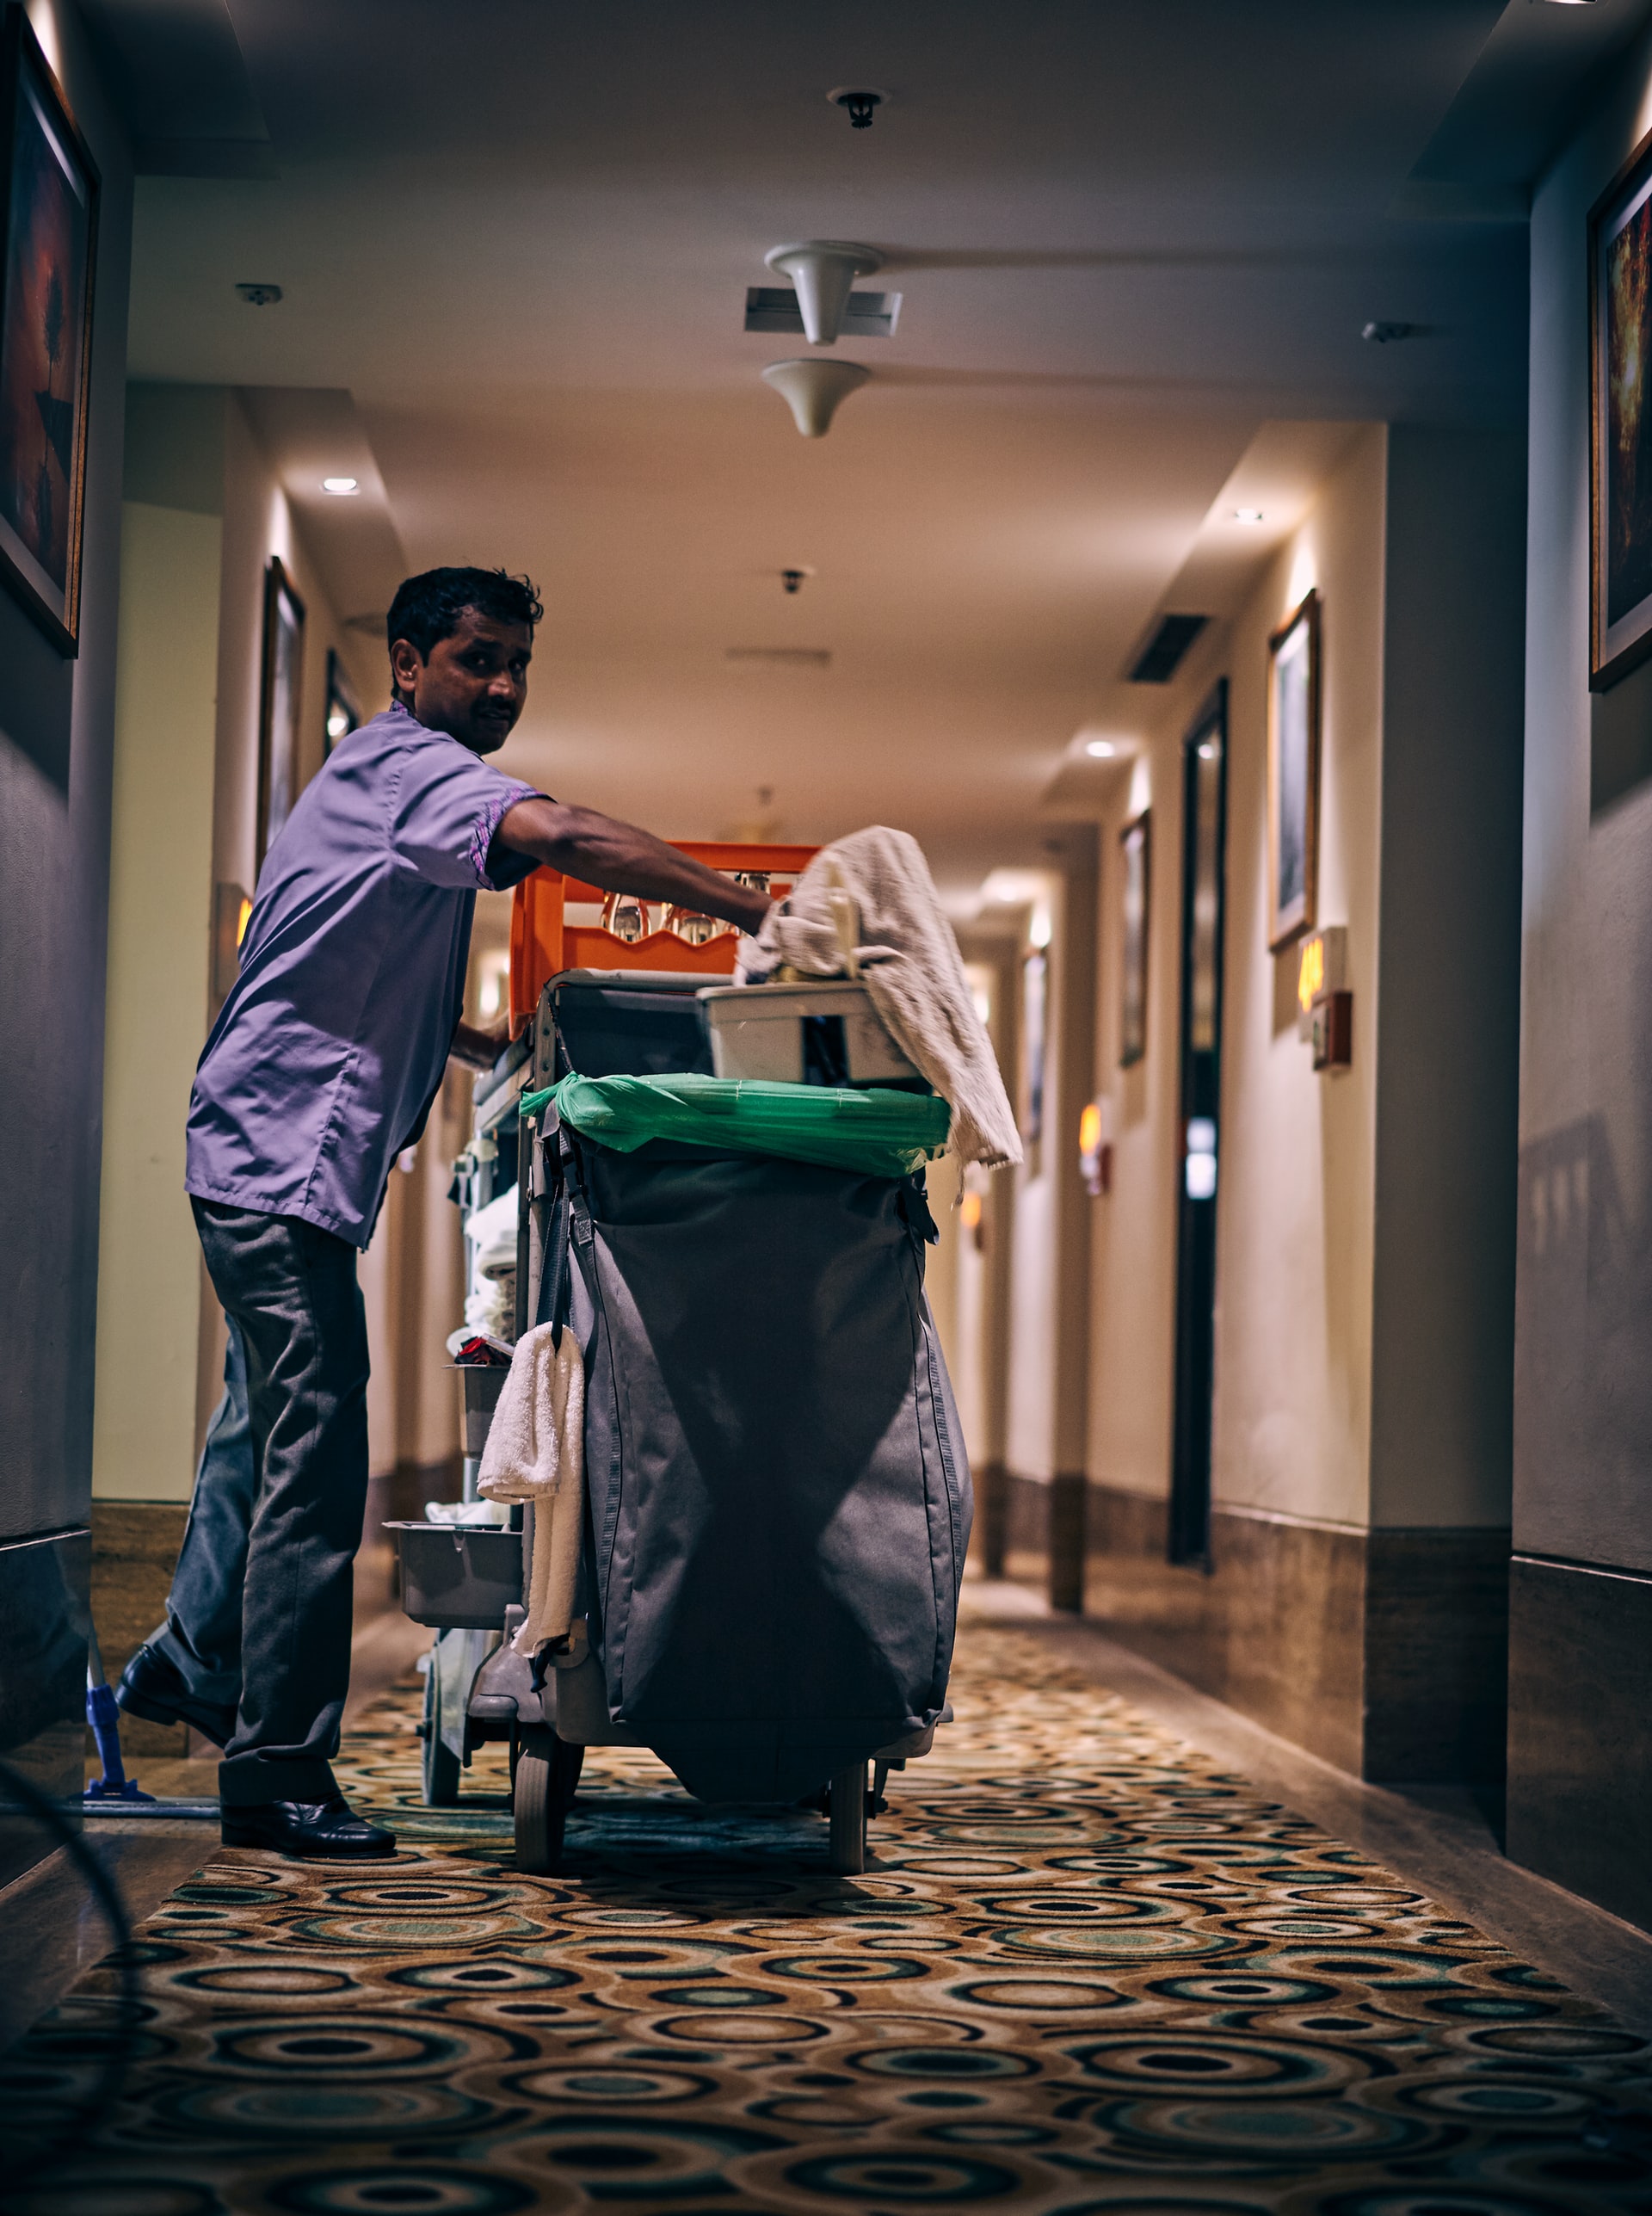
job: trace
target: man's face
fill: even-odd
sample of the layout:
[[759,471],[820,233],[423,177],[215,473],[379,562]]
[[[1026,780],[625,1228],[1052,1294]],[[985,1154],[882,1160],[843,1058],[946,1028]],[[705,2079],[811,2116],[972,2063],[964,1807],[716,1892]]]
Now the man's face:
[[461,612],[455,633],[435,644],[427,660],[407,639],[398,639],[391,646],[391,663],[398,698],[426,728],[450,734],[478,755],[489,755],[502,747],[520,716],[526,700],[527,667],[532,657],[533,633],[530,627],[498,621],[469,607]]

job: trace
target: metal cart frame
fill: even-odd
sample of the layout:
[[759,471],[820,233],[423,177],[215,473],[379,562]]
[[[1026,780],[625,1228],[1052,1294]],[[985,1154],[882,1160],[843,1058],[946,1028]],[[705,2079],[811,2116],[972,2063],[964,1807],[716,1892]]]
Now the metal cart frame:
[[[560,1866],[565,1826],[588,1746],[646,1747],[645,1739],[609,1717],[604,1672],[578,1620],[564,1651],[525,1657],[509,1644],[524,1619],[533,1509],[512,1509],[510,1527],[399,1524],[404,1604],[410,1616],[439,1630],[427,1664],[422,1779],[427,1806],[455,1806],[462,1768],[477,1746],[490,1741],[509,1743],[517,1868],[528,1873],[553,1874]],[[566,971],[544,986],[530,1034],[530,1052],[478,1096],[473,1139],[458,1170],[470,1182],[472,1209],[493,1198],[499,1150],[515,1135],[519,1196],[515,1333],[519,1339],[538,1311],[552,1203],[538,1133],[519,1115],[520,1099],[565,1075],[552,1009],[557,987],[588,982],[620,991],[692,993],[706,983],[701,975],[633,971]],[[829,1819],[830,1868],[848,1875],[865,1869],[868,1817],[884,1809],[886,1776],[932,1749],[933,1725],[834,1775],[815,1804]],[[474,1500],[477,1472],[502,1370],[466,1369],[465,1497]]]

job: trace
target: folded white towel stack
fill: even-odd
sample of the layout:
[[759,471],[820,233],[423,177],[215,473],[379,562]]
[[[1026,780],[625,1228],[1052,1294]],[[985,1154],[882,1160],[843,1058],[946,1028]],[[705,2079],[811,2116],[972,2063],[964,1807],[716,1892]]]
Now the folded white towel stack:
[[737,972],[741,983],[763,980],[784,966],[807,976],[841,976],[848,966],[839,933],[843,892],[851,896],[860,922],[854,962],[893,1040],[953,1110],[947,1151],[960,1160],[995,1165],[1020,1162],[1021,1146],[992,1046],[976,1009],[952,931],[943,913],[923,852],[910,835],[879,825],[857,832],[825,848],[811,863],[786,903],[772,906],[755,940],[742,939]]
[[517,1651],[530,1655],[547,1642],[564,1638],[570,1627],[583,1513],[583,1365],[574,1332],[552,1324],[531,1329],[518,1343],[493,1416],[478,1478],[478,1491],[488,1500],[530,1504],[533,1508],[531,1564],[526,1618],[513,1644]]

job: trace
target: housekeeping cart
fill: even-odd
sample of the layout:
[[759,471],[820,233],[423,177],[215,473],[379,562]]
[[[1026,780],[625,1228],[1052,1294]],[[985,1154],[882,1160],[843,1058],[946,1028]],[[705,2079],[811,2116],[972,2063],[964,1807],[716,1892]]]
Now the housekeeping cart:
[[[521,1071],[509,1073],[517,1139],[516,1335],[542,1322],[574,1332],[586,1370],[584,1527],[571,1632],[533,1657],[517,1654],[535,1509],[512,1510],[523,1529],[435,1524],[398,1528],[404,1606],[415,1619],[475,1643],[431,1667],[426,1786],[434,1737],[459,1763],[489,1739],[509,1743],[518,1867],[554,1871],[587,1745],[646,1746],[705,1800],[818,1806],[829,1816],[831,1867],[857,1872],[889,1771],[928,1751],[941,1722],[971,1507],[969,1473],[940,1350],[922,1291],[924,1240],[933,1233],[919,1164],[946,1127],[942,1103],[825,1089],[717,1085],[699,968],[675,972],[567,971],[543,985]],[[853,1130],[848,1167],[814,1139],[815,1158],[754,1150],[728,1107],[742,1091],[758,1109]],[[725,1120],[710,1139],[649,1135],[713,1098]],[[866,1156],[866,1131],[922,1123],[930,1145]]]

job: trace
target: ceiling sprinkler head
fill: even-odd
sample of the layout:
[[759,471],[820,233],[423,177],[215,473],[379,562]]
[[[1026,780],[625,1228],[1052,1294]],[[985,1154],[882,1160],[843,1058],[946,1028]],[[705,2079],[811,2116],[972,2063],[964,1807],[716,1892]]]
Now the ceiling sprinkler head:
[[239,282],[235,287],[236,293],[245,304],[260,306],[279,303],[284,296],[280,285],[267,282]]
[[877,109],[887,98],[886,94],[874,88],[845,88],[834,89],[828,96],[829,102],[846,111],[854,129],[865,130],[871,127]]
[[807,572],[799,568],[786,568],[780,573],[784,590],[788,596],[797,595]]

